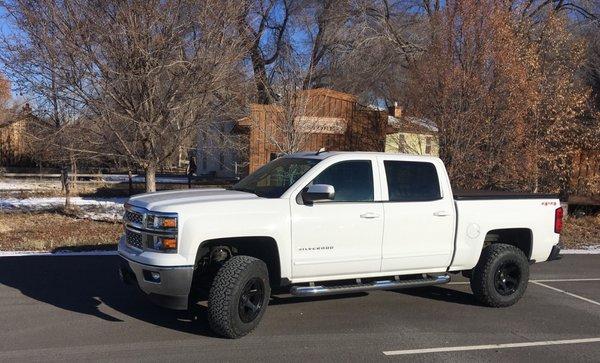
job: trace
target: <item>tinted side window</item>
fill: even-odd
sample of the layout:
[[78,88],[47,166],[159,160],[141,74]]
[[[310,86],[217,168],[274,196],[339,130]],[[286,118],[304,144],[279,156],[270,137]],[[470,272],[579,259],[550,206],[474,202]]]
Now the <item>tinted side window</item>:
[[440,199],[441,197],[439,182],[436,169],[433,164],[425,162],[389,161],[384,161],[389,197],[389,201],[427,201]]
[[335,192],[335,196],[334,201],[357,202],[374,201],[373,182],[373,178],[371,161],[365,160],[358,160],[356,161],[346,161],[335,164],[325,170],[313,180],[313,184],[328,184],[334,186]]

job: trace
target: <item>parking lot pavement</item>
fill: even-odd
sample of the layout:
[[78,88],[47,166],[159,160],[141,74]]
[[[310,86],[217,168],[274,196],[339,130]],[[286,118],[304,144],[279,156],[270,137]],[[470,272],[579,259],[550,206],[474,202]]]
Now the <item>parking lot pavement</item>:
[[174,312],[153,306],[135,291],[119,282],[116,273],[118,258],[114,256],[38,256],[0,258],[0,361],[14,360],[117,359],[162,361],[169,360],[339,360],[470,361],[539,361],[599,361],[600,355],[600,255],[569,255],[559,261],[534,265],[531,274],[532,281],[523,299],[513,307],[502,309],[483,308],[476,303],[464,278],[455,275],[451,285],[396,291],[381,291],[310,299],[274,297],[260,326],[247,337],[237,340],[228,340],[216,337],[208,330],[204,309],[200,306],[192,312]]

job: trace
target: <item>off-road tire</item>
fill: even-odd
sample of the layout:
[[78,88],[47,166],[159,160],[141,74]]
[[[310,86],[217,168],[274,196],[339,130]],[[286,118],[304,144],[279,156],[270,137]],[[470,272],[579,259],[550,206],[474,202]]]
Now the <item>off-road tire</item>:
[[[267,307],[270,297],[270,289],[267,265],[261,260],[253,257],[240,255],[232,257],[220,268],[215,277],[209,293],[208,308],[208,319],[211,329],[218,334],[230,338],[239,338],[251,332],[259,323]],[[246,285],[253,282],[262,281],[264,292],[261,302],[262,304],[257,316],[247,322],[243,322],[239,310],[240,301]]]
[[[483,249],[481,256],[471,275],[470,284],[473,294],[479,302],[487,306],[494,307],[506,307],[515,304],[523,295],[527,287],[529,276],[529,265],[528,260],[524,253],[515,246],[500,243],[489,245]],[[507,265],[513,271],[518,271],[519,277],[517,283],[513,284],[514,288],[502,291],[506,286],[506,279],[502,283],[500,277]]]

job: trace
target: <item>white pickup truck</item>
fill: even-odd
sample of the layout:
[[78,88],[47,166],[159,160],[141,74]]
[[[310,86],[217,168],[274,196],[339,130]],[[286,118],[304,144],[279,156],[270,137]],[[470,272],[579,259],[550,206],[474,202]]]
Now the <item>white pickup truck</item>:
[[558,245],[563,211],[555,196],[496,193],[453,194],[443,163],[439,158],[395,154],[350,152],[295,153],[274,160],[228,189],[204,189],[157,192],[132,197],[126,205],[124,234],[117,249],[123,260],[119,271],[123,281],[135,284],[157,304],[176,309],[187,309],[190,301],[208,300],[208,321],[216,333],[233,338],[244,336],[257,326],[267,307],[271,293],[288,293],[298,296],[310,296],[379,289],[397,289],[447,283],[450,273],[460,273],[469,278],[473,293],[482,304],[494,307],[513,305],[525,292],[531,263],[559,259]]

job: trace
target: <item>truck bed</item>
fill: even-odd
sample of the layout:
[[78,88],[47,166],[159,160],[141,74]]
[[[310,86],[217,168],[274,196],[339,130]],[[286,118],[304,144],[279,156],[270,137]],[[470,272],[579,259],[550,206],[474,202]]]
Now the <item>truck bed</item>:
[[552,194],[529,193],[521,192],[500,191],[480,190],[454,190],[454,200],[489,200],[522,199],[559,199],[558,195]]
[[472,268],[478,261],[480,254],[474,246],[475,242],[482,245],[486,236],[490,231],[517,230],[530,239],[531,250],[527,257],[531,260],[546,261],[550,254],[553,246],[558,243],[559,234],[555,232],[555,217],[557,208],[560,208],[559,197],[541,194],[478,191],[469,193],[458,192],[454,199],[457,215],[457,222],[455,242],[455,257],[452,263],[451,270],[464,270]]

